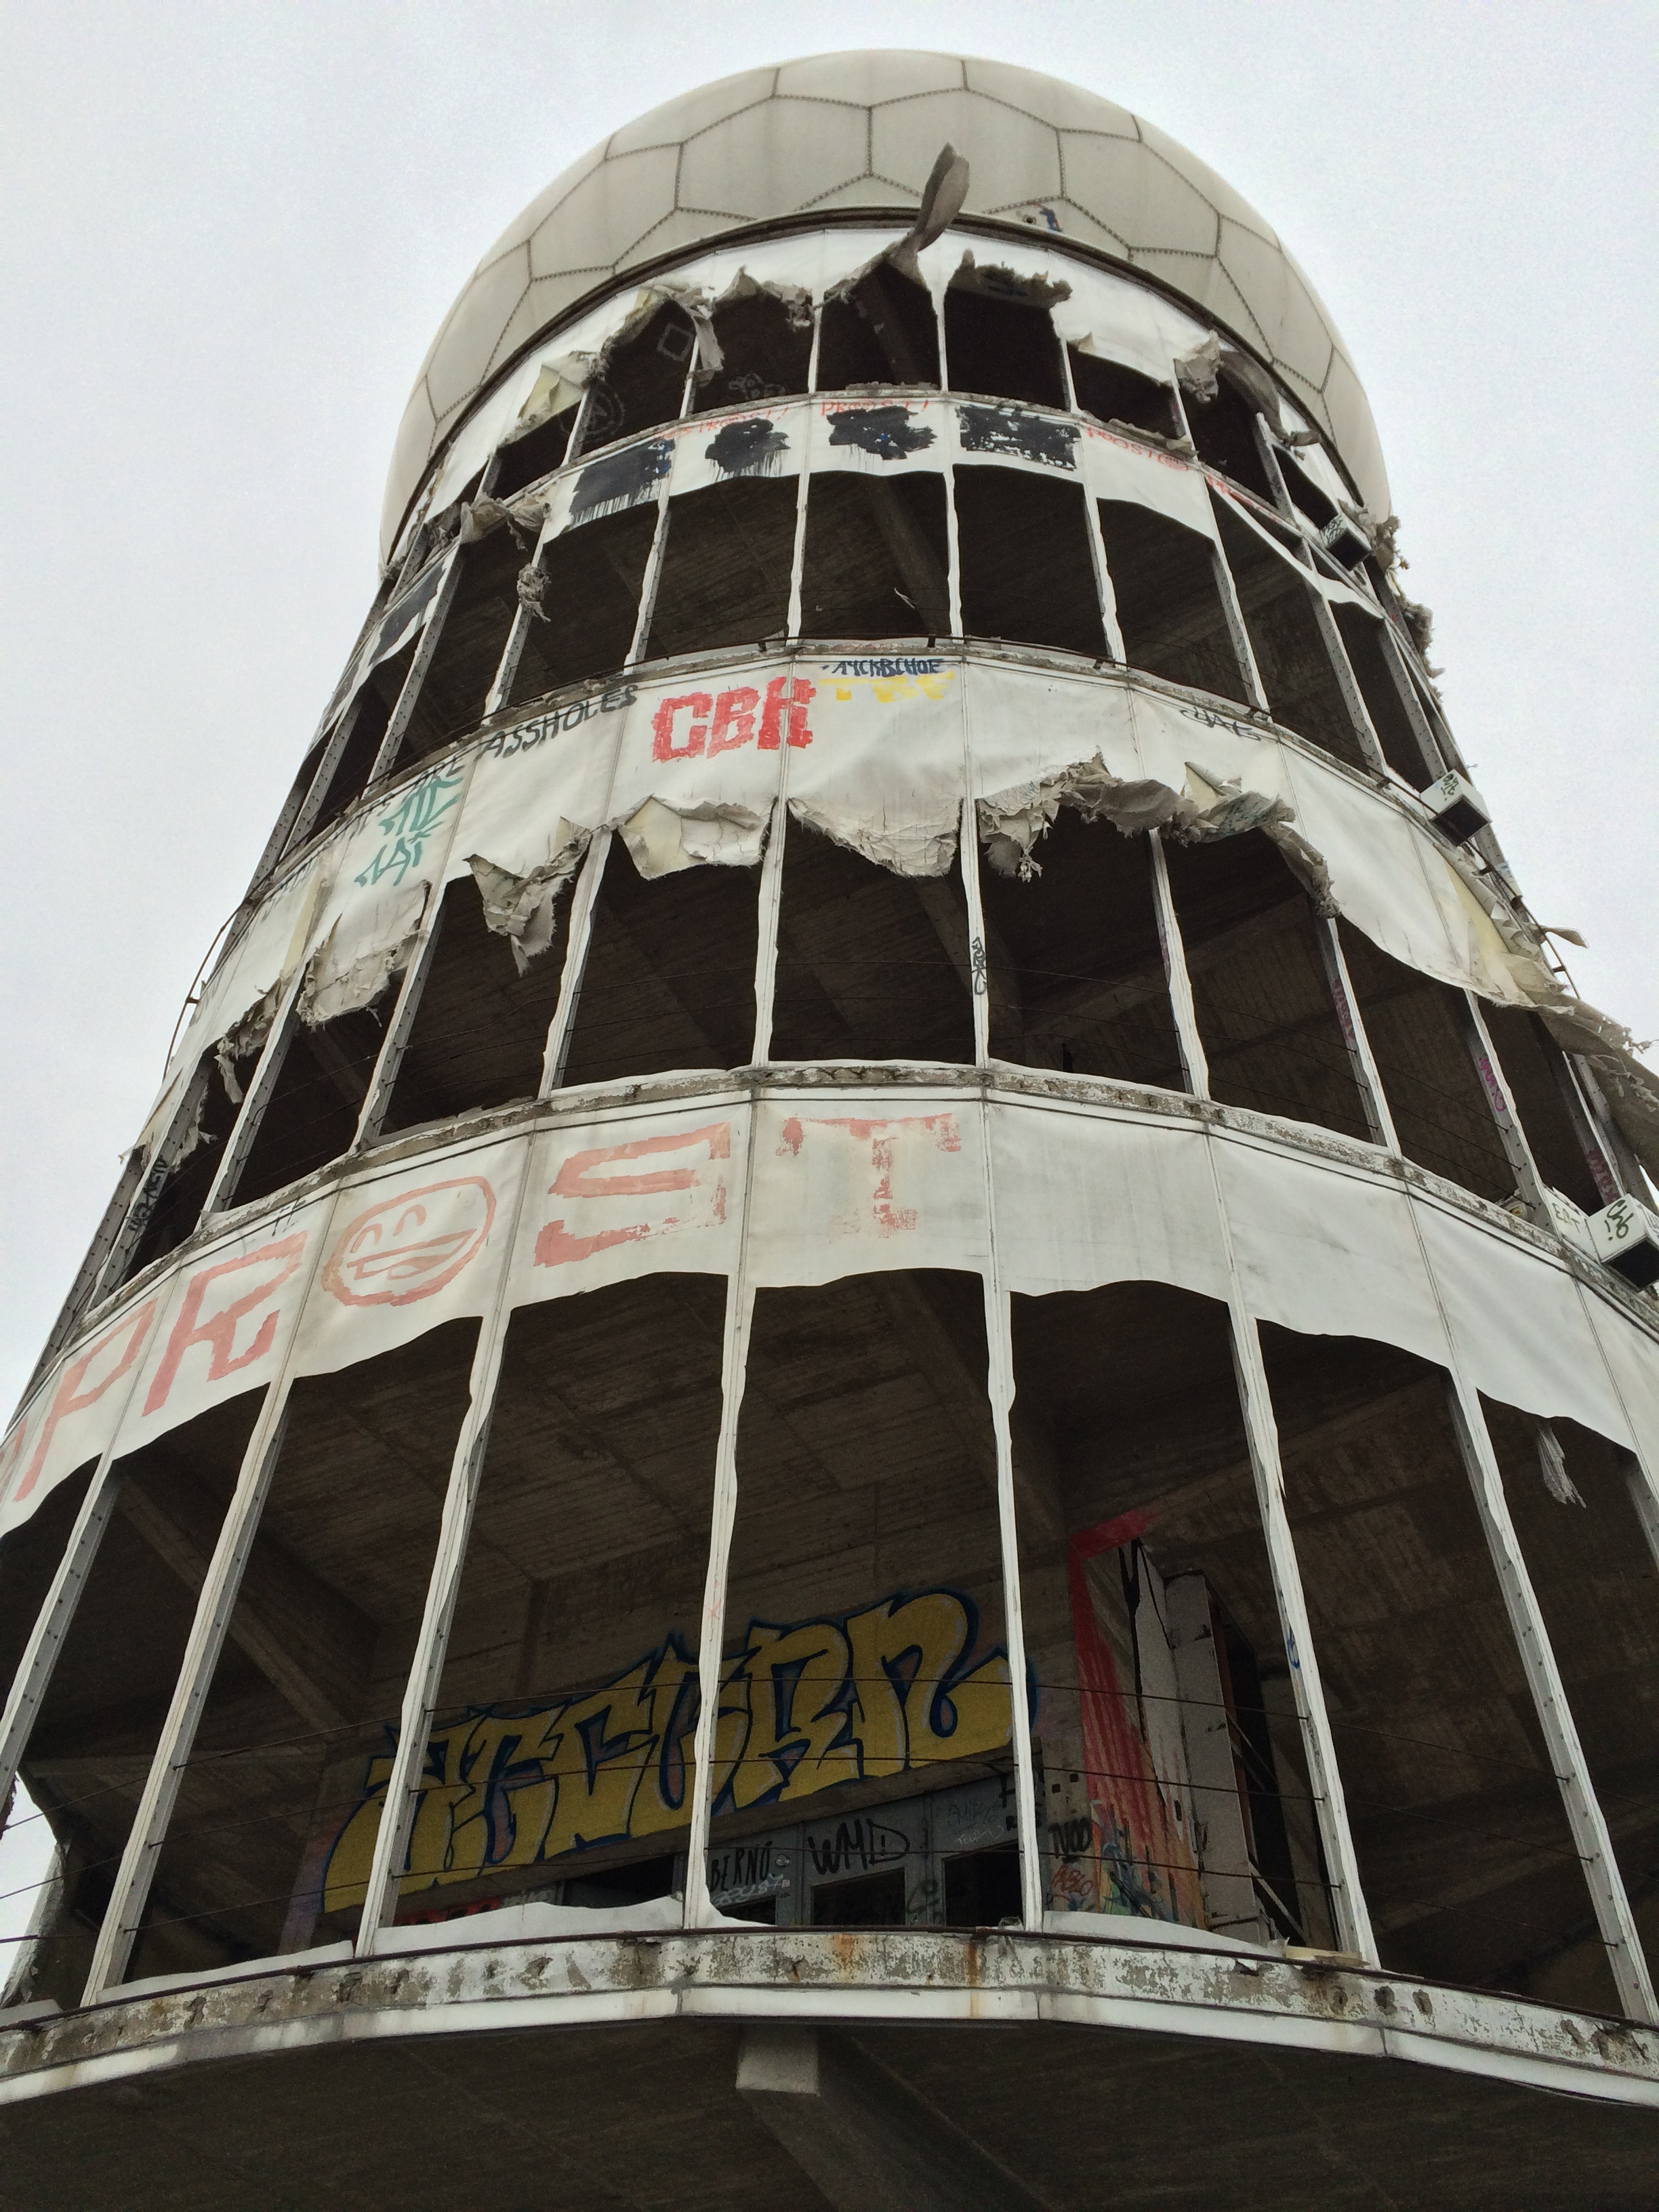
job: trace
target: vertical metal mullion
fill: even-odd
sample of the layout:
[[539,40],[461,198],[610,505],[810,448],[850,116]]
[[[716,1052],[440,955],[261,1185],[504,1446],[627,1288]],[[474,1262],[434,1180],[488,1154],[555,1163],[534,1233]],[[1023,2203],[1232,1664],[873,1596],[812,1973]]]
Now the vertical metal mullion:
[[[139,1243],[152,1212],[179,1162],[182,1140],[204,1100],[214,1072],[199,1062],[153,1157],[143,1170],[94,1278],[92,1300],[108,1296],[117,1288],[133,1253]],[[150,1207],[141,1212],[148,1198]]]
[[58,1353],[76,1329],[82,1316],[116,1286],[105,1279],[116,1273],[112,1254],[126,1230],[135,1206],[147,1183],[150,1168],[135,1146],[125,1158],[117,1186],[22,1392],[20,1404],[28,1400]]
[[[787,803],[781,788],[774,803],[758,892],[757,945],[755,979],[756,1021],[752,1048],[752,1060],[759,1065],[769,1060],[775,1005],[778,921],[781,909],[782,871],[787,829]],[[787,747],[780,749],[781,775],[787,773]]]
[[[267,1388],[203,1583],[167,1717],[149,1771],[94,1951],[82,2002],[92,2004],[125,1974],[185,1768],[188,1762],[280,1452],[288,1419],[293,1347],[298,1338],[297,1324],[278,1374]],[[333,1213],[329,1206],[318,1219],[307,1264],[299,1279],[294,1311],[302,1314],[328,1243]]]
[[1389,763],[1352,669],[1340,631],[1324,592],[1319,588],[1316,570],[1309,558],[1314,578],[1306,586],[1313,601],[1316,620],[1361,750],[1370,768],[1389,782],[1395,782],[1395,773]]
[[[522,600],[517,605],[503,651],[484,702],[484,718],[499,712],[508,701],[532,623],[538,618]],[[538,567],[543,551],[550,542],[548,532],[552,520],[550,511],[544,515],[526,567]],[[578,412],[578,425],[586,404],[586,391]]]
[[260,1058],[245,1093],[241,1109],[198,1217],[199,1224],[233,1203],[235,1188],[270,1100],[290,1039],[298,1000],[306,974],[306,963],[301,962],[277,1004]]
[[1577,1053],[1564,1054],[1589,1114],[1592,1127],[1603,1142],[1622,1192],[1640,1197],[1647,1182],[1640,1165],[1615,1119],[1600,1083],[1584,1054]]
[[1539,1225],[1550,1226],[1553,1220],[1544,1197],[1541,1180],[1474,993],[1466,988],[1461,994],[1464,1012],[1464,1039],[1511,1170],[1516,1176],[1517,1190]]
[[1614,1457],[1624,1475],[1624,1479],[1655,1566],[1659,1568],[1659,1488],[1643,1455],[1614,1447]]
[[[624,665],[630,665],[646,657],[670,526],[671,489],[676,471],[672,459],[658,495],[658,512],[652,544],[643,578],[635,627]],[[695,338],[683,386],[678,420],[684,421],[695,391],[697,349]]]
[[[699,1708],[694,1739],[693,1774],[684,1921],[688,1929],[712,1924],[715,1911],[708,1887],[707,1863],[714,1798],[714,1769],[718,1741],[727,1579],[738,1501],[736,1443],[744,1387],[754,1297],[747,1285],[748,1170],[747,1162],[737,1265],[728,1278],[722,1345],[722,1407],[717,1442],[704,1595],[698,1642]],[[752,1158],[752,1124],[749,1151]]]
[[1430,782],[1446,774],[1450,765],[1405,664],[1392,625],[1384,614],[1379,623],[1379,647],[1390,677],[1430,771]]
[[792,546],[789,589],[786,617],[787,634],[792,639],[799,637],[801,628],[804,575],[804,553],[810,493],[809,465],[811,452],[814,417],[809,407],[806,418],[807,435],[802,441],[801,464],[798,478],[797,508]]
[[1207,1060],[1200,1033],[1182,937],[1176,912],[1160,831],[1154,829],[1148,832],[1157,926],[1181,1057],[1188,1090],[1194,1097],[1207,1098],[1211,1096]]
[[1619,1168],[1602,1138],[1590,1103],[1580,1083],[1572,1057],[1547,1036],[1543,1047],[1549,1058],[1559,1095],[1562,1099],[1584,1161],[1603,1205],[1611,1204],[1622,1194]]
[[1459,1445],[1537,1715],[1556,1776],[1621,2003],[1629,2017],[1651,2024],[1659,2021],[1659,2007],[1608,1831],[1592,1783],[1545,1624],[1510,1515],[1499,1468],[1476,1389],[1455,1370],[1448,1382],[1448,1400]]
[[[1212,565],[1226,622],[1252,706],[1271,715],[1272,709],[1258,666],[1233,575],[1218,532],[1209,538]],[[1217,495],[1206,476],[1212,505]]]
[[1021,1917],[1024,1927],[1040,1932],[1043,1924],[1042,1880],[1025,1651],[1011,1419],[1015,1392],[1009,1293],[1000,1286],[996,1255],[988,1112],[981,1120],[988,1226],[991,1231],[992,1264],[983,1280],[988,1346],[988,1384],[996,1450],[998,1516],[1004,1606],[1004,1637],[1010,1671],[1011,1726],[1015,1758],[1016,1807],[1021,1879]]
[[358,1154],[378,1142],[420,1003],[439,945],[446,885],[441,879],[431,884],[428,908],[406,965],[396,1006],[382,1041],[346,1159]]
[[364,677],[342,713],[290,828],[272,860],[272,866],[287,850],[304,843],[310,835],[326,800],[331,787],[362,709],[370,671],[365,671]]
[[[1372,1965],[1379,1961],[1363,1889],[1285,1499],[1277,1428],[1255,1319],[1235,1289],[1229,1300],[1236,1376],[1262,1528],[1328,1873],[1339,1946]],[[1234,1271],[1231,1232],[1218,1179],[1217,1191],[1231,1275]]]
[[1335,917],[1322,915],[1317,921],[1321,951],[1334,1005],[1373,1141],[1395,1155],[1401,1151],[1385,1091],[1349,974]]
[[611,831],[601,828],[594,835],[572,896],[565,959],[555,1012],[549,1030],[538,1097],[544,1098],[562,1085],[576,1006],[580,994],[591,939],[592,915],[611,839]]
[[972,1010],[975,1063],[982,1068],[990,1059],[990,1034],[988,974],[988,946],[983,908],[975,799],[969,791],[963,799],[960,818],[958,851],[969,918],[970,974],[972,981]]
[[465,550],[458,540],[448,557],[447,571],[420,634],[412,659],[364,787],[369,788],[392,773],[424,681],[441,641],[442,631],[459,587]]
[[812,330],[805,380],[806,391],[809,395],[816,394],[821,343],[823,302],[820,301],[815,303],[812,313]]

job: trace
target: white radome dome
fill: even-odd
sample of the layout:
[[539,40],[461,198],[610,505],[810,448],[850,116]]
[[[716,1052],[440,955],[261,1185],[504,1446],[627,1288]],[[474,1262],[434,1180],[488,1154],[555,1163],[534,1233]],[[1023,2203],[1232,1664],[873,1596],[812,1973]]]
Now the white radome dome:
[[1148,122],[1064,80],[1005,63],[902,49],[832,53],[745,71],[690,91],[623,126],[568,167],[511,224],[481,260],[443,323],[416,379],[395,445],[383,514],[383,552],[388,550],[428,462],[484,386],[532,338],[573,306],[627,270],[755,224],[821,211],[877,209],[911,211],[944,142],[967,155],[971,173],[964,214],[1016,221],[1050,210],[1063,235],[1145,270],[1206,312],[1270,365],[1333,444],[1372,512],[1389,512],[1387,479],[1370,407],[1327,308],[1268,224],[1209,167]]

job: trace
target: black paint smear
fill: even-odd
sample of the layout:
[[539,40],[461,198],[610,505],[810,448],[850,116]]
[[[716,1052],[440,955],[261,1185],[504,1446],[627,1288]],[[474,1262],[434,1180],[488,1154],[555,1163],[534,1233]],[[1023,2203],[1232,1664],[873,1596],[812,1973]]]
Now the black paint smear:
[[958,409],[961,446],[964,451],[981,453],[1012,455],[1056,468],[1075,469],[1073,449],[1079,434],[1075,425],[1022,412],[1017,409],[966,404]]
[[830,445],[857,447],[886,462],[908,457],[934,443],[934,433],[931,428],[913,423],[909,409],[896,404],[875,408],[830,410],[829,418],[832,425]]
[[669,439],[654,439],[612,453],[583,468],[579,477],[569,511],[572,522],[594,519],[634,504],[647,495],[652,487],[667,476],[672,463],[672,444]]
[[788,449],[787,435],[765,418],[744,418],[725,422],[705,450],[705,457],[726,476],[776,475],[779,457]]

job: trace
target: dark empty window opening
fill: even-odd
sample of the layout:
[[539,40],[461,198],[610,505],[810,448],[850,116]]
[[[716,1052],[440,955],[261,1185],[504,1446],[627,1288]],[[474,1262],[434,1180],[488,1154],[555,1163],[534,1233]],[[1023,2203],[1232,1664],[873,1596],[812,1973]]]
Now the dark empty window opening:
[[967,921],[959,866],[939,878],[900,877],[811,830],[792,821],[784,853],[770,1057],[774,1060],[915,1059],[967,1062],[974,1058]]
[[1571,1077],[1564,1055],[1537,1015],[1523,1009],[1488,1005],[1483,1008],[1484,1018],[1518,1119],[1541,1180],[1589,1213],[1607,1202],[1598,1190],[1569,1107]]
[[645,880],[619,835],[611,841],[592,917],[589,948],[562,1079],[567,1087],[685,1068],[729,1068],[748,1065],[752,1059],[755,1013],[753,988],[757,943],[758,870],[707,864]]
[[816,1926],[866,1927],[902,1927],[906,1920],[906,1881],[902,1866],[847,1880],[817,1884],[811,1892],[811,1923]]
[[536,1097],[539,1088],[547,1036],[558,998],[564,951],[562,920],[552,947],[532,959],[521,974],[511,939],[488,928],[477,886],[470,876],[452,882],[446,890],[417,1006],[381,1127],[389,1132]]
[[542,617],[530,621],[509,694],[511,703],[519,705],[568,684],[617,671],[627,662],[637,622],[640,596],[654,536],[659,508],[654,502],[598,519],[553,538],[542,550],[539,564],[544,582],[541,599]]
[[342,816],[361,797],[368,785],[419,641],[419,633],[397,653],[371,669],[346,712],[351,721],[343,744],[331,772],[312,825],[312,834],[317,834]]
[[1404,1155],[1418,1164],[1489,1200],[1504,1203],[1514,1194],[1516,1180],[1464,1038],[1467,1012],[1457,993],[1397,961],[1345,921],[1338,925],[1349,975]]
[[1349,601],[1332,601],[1332,611],[1358,686],[1388,764],[1417,792],[1436,779],[1440,770],[1425,757],[1418,734],[1395,678],[1381,622]]
[[951,1927],[997,1927],[1006,1920],[1018,1921],[1022,1910],[1019,1857],[1018,1844],[1011,1841],[982,1850],[951,1856],[944,1860],[945,1891],[945,1925]]
[[1127,366],[1069,347],[1068,355],[1077,406],[1104,425],[1117,423],[1172,439],[1182,433],[1172,387]]
[[303,811],[317,775],[326,755],[333,732],[326,731],[307,751],[285,799],[258,874],[255,878],[256,884],[263,881],[285,850],[295,842],[294,830]]
[[292,1016],[278,1070],[257,1130],[228,1203],[247,1204],[310,1174],[344,1152],[352,1142],[398,987],[395,977],[374,1006],[348,1012],[313,1030]]
[[1292,501],[1301,513],[1322,532],[1336,519],[1338,510],[1331,500],[1316,486],[1287,451],[1277,449],[1277,459],[1279,469]]
[[[114,1280],[123,1283],[186,1241],[198,1223],[238,1113],[212,1051],[203,1055],[178,1116],[140,1187],[121,1235],[130,1243],[130,1255]],[[236,1066],[240,1085],[245,1085],[257,1063],[251,1054]]]
[[802,577],[801,635],[815,638],[866,639],[942,635],[950,633],[949,558],[945,479],[941,474],[915,469],[894,477],[878,477],[848,471],[818,472],[810,481]]
[[1033,856],[1039,871],[1026,882],[982,866],[981,883],[987,943],[991,1054],[1001,1060],[1178,1090],[1185,1086],[1157,926],[1149,845],[1064,807]]
[[787,629],[799,480],[738,480],[710,485],[670,501],[665,539],[652,611],[647,658],[655,658],[753,642],[784,635]]
[[1274,553],[1223,499],[1213,500],[1221,537],[1271,714],[1275,720],[1349,764],[1362,768],[1367,765],[1320,629],[1311,597],[1312,586],[1302,580],[1294,564]]
[[1249,702],[1216,568],[1216,549],[1203,535],[1135,502],[1106,500],[1097,502],[1108,574],[1111,581],[1127,665],[1241,704]]
[[1254,831],[1208,844],[1167,847],[1169,874],[1214,1097],[1224,1103],[1331,1128],[1364,1141],[1370,1134],[1333,1000],[1310,902],[1267,838]]
[[1011,399],[1059,409],[1067,404],[1059,342],[1048,307],[1034,303],[1012,286],[1010,296],[954,282],[945,294],[945,312],[947,374],[952,391]]
[[1091,546],[1085,495],[1080,486],[1009,469],[975,465],[956,470],[954,487],[958,521],[963,630],[969,634],[1059,648],[1098,659],[1106,652]]
[[1232,479],[1270,505],[1273,503],[1273,493],[1259,447],[1256,434],[1257,409],[1221,372],[1215,397],[1206,402],[1189,388],[1185,395],[1188,422],[1197,453],[1206,465]]
[[939,380],[938,322],[932,297],[927,289],[884,262],[869,271],[847,292],[826,301],[822,310],[816,389],[832,392],[875,385],[938,386]]
[[696,348],[696,327],[690,315],[676,304],[665,303],[635,336],[615,346],[606,354],[592,390],[580,449],[584,454],[623,437],[680,417],[686,380]]
[[546,418],[501,447],[490,489],[492,497],[501,501],[560,467],[566,458],[579,407],[574,404]]
[[699,383],[698,404],[708,410],[769,400],[806,392],[811,341],[811,316],[804,301],[799,316],[777,295],[758,289],[717,306],[713,317],[713,333],[722,354],[722,367]]
[[509,526],[502,526],[459,553],[460,576],[415,702],[398,758],[404,762],[426,757],[479,723],[518,606],[516,580],[532,552]]

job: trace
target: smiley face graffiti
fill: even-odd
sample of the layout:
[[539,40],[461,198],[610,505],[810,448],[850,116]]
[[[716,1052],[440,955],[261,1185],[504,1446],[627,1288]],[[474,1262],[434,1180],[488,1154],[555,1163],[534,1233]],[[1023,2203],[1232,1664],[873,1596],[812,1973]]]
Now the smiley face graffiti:
[[380,1202],[351,1220],[336,1243],[323,1269],[323,1282],[336,1298],[348,1306],[407,1305],[434,1294],[453,1280],[477,1255],[487,1239],[496,1208],[494,1191],[488,1182],[474,1176],[419,1187]]

